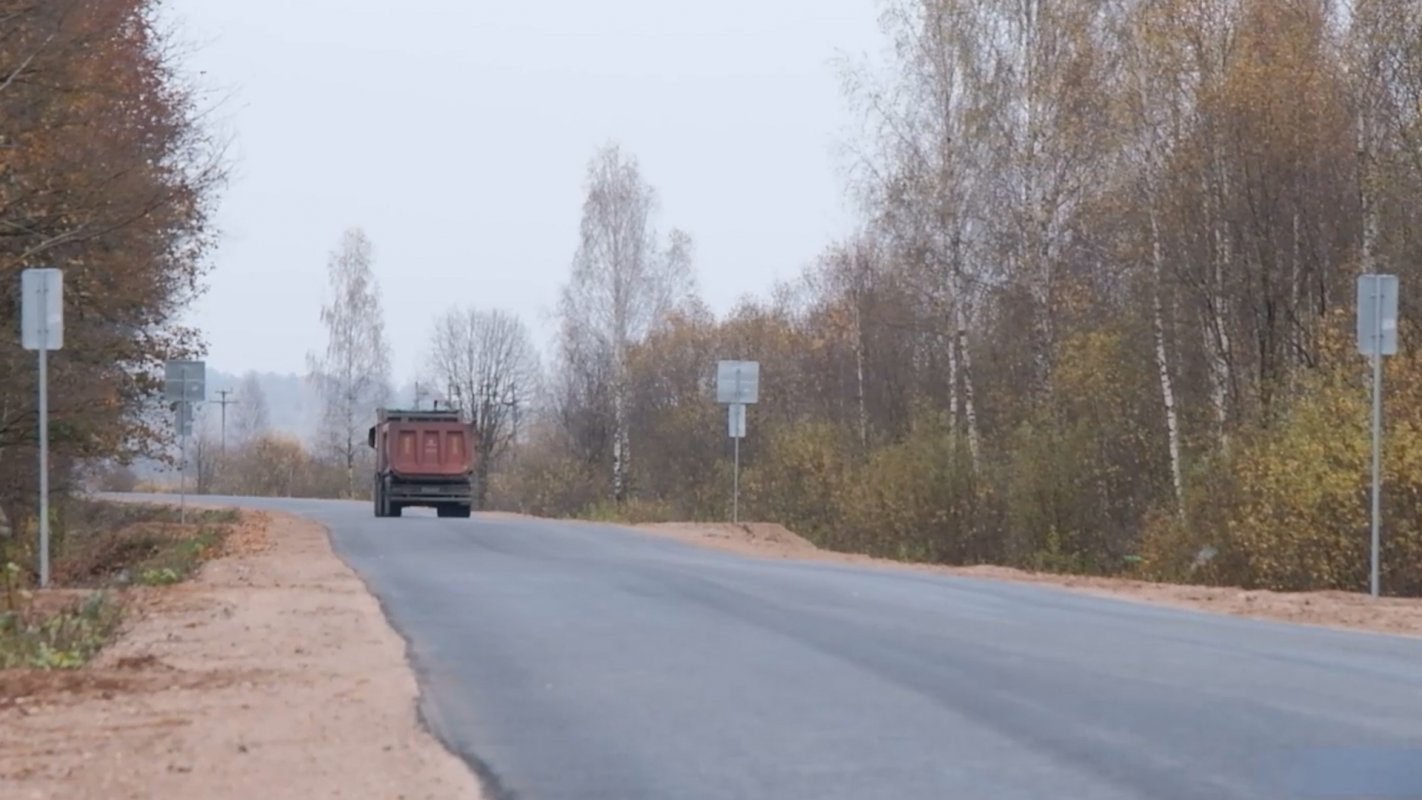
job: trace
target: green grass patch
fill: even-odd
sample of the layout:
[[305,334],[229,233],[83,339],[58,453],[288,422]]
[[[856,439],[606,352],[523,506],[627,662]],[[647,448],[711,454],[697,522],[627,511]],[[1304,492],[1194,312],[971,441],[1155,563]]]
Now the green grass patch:
[[6,565],[6,593],[0,605],[0,669],[75,669],[83,666],[106,644],[117,630],[121,617],[121,607],[104,592],[96,592],[57,609],[42,610],[35,605],[29,592],[16,590],[13,585],[19,573],[12,565]]
[[148,557],[132,565],[129,571],[132,581],[144,585],[168,585],[186,580],[214,553],[220,545],[226,529],[214,526],[205,526],[191,538],[171,538],[159,544]]

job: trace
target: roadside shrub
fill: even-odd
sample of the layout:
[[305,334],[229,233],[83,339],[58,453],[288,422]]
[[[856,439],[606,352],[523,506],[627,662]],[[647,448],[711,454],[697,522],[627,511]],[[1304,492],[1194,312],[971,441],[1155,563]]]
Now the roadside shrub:
[[592,507],[606,495],[605,482],[599,479],[586,465],[567,455],[551,449],[538,449],[521,453],[519,459],[505,470],[491,475],[487,501],[490,509],[550,517],[568,517]]
[[0,669],[26,668],[39,669],[74,669],[82,666],[106,644],[117,629],[121,618],[120,608],[101,592],[97,592],[58,611],[44,612],[27,603],[19,607],[7,606],[0,611]]
[[834,549],[848,549],[854,544],[852,535],[847,535],[841,523],[844,518],[844,504],[853,482],[850,457],[846,450],[847,435],[830,424],[816,422],[803,422],[775,430],[768,436],[753,466],[744,470],[742,476],[743,517],[782,524],[821,546]]
[[981,497],[965,436],[955,436],[941,415],[925,410],[916,415],[909,433],[902,442],[875,450],[849,494],[848,525],[855,538],[851,546],[869,554],[905,560],[965,564],[990,559],[996,554],[990,542],[980,534],[978,515]]
[[127,570],[139,583],[147,585],[162,585],[180,582],[192,576],[203,563],[215,555],[225,533],[225,528],[204,525],[192,538],[170,537],[154,552],[146,558],[133,564]]
[[[1156,513],[1146,525],[1143,552],[1149,577],[1288,591],[1323,589],[1365,591],[1369,583],[1371,460],[1370,401],[1358,361],[1323,368],[1306,379],[1297,398],[1279,414],[1270,428],[1237,439],[1230,455],[1214,458],[1189,476],[1184,518]],[[1398,357],[1390,380],[1383,463],[1383,589],[1390,594],[1422,595],[1422,370],[1414,358]]]

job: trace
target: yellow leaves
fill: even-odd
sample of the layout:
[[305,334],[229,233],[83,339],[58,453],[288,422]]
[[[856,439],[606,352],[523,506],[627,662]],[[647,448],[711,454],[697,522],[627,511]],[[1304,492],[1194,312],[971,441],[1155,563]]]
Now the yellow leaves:
[[[1369,405],[1365,385],[1357,379],[1356,359],[1351,358],[1307,379],[1303,394],[1274,429],[1247,442],[1208,480],[1217,493],[1203,493],[1192,501],[1189,514],[1200,517],[1193,531],[1159,527],[1148,536],[1148,546],[1160,560],[1190,558],[1185,542],[1215,545],[1230,554],[1229,563],[1214,574],[1216,581],[1283,590],[1324,589],[1360,590],[1366,586],[1370,474]],[[1394,364],[1398,372],[1384,449],[1386,529],[1385,559],[1389,562],[1391,591],[1422,591],[1422,504],[1422,371],[1415,360],[1401,357]],[[1224,518],[1211,527],[1204,523],[1218,513]]]

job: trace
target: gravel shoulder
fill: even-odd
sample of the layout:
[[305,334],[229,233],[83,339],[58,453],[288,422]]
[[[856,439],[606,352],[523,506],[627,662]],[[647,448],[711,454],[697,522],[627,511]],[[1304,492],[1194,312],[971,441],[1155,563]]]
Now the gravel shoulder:
[[1221,587],[1163,584],[1124,579],[1039,573],[997,566],[957,567],[909,563],[818,549],[814,544],[777,524],[755,523],[736,525],[728,523],[661,523],[630,526],[635,530],[662,535],[688,543],[756,557],[788,559],[804,559],[995,580],[1035,584],[1111,598],[1200,611],[1326,627],[1422,637],[1422,598],[1381,598],[1336,591],[1289,593]]
[[119,637],[88,667],[74,671],[0,671],[0,798],[261,798],[268,800],[327,798],[473,799],[482,797],[475,775],[422,727],[417,714],[418,683],[405,658],[405,646],[357,575],[332,552],[324,529],[315,523],[279,514],[255,514],[225,543],[225,551],[187,584],[130,591],[126,624]]

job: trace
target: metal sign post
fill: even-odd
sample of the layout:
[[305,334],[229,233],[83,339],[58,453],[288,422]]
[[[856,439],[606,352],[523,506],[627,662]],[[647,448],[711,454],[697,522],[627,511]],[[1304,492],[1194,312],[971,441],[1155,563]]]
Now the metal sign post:
[[206,372],[205,363],[201,361],[175,360],[165,363],[165,396],[171,402],[176,415],[176,423],[180,439],[180,522],[186,523],[186,491],[187,439],[191,432],[193,415],[192,408],[194,403],[205,401],[205,382]]
[[47,351],[62,349],[63,333],[62,272],[55,268],[26,269],[22,274],[22,344],[25,349],[38,351],[38,405],[39,479],[40,587],[48,588],[50,576],[50,561],[48,437]]
[[1359,353],[1372,357],[1373,364],[1372,399],[1372,470],[1370,588],[1372,597],[1380,596],[1381,466],[1382,413],[1382,356],[1397,353],[1398,278],[1394,275],[1364,274],[1358,280],[1357,331]]
[[728,432],[733,441],[734,456],[733,467],[733,523],[739,523],[739,443],[746,434],[746,405],[758,402],[759,372],[759,362],[743,361],[719,361],[717,372],[717,401],[728,406]]
[[180,438],[180,524],[186,524],[186,476],[188,459],[187,458],[187,437],[190,432],[191,406],[185,401],[179,401],[176,408],[177,422]]
[[739,492],[739,442],[745,436],[746,426],[746,405],[742,403],[733,403],[728,406],[728,421],[729,435],[733,440],[734,457],[733,466],[733,522],[738,524]]

